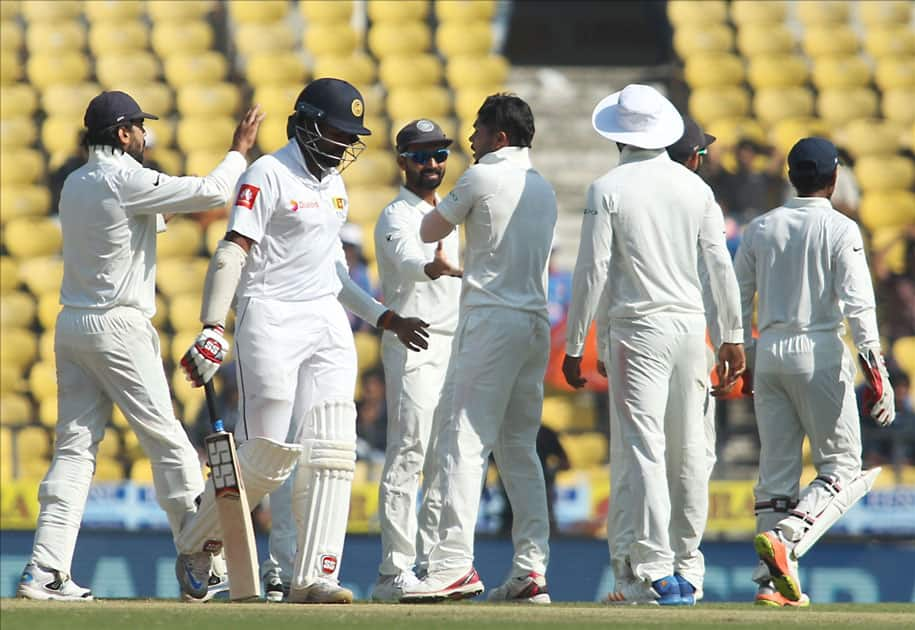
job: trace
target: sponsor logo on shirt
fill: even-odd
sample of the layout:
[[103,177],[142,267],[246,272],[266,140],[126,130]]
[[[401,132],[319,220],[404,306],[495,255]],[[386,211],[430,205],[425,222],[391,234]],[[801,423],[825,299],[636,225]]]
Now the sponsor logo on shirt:
[[260,191],[260,188],[247,184],[243,184],[240,189],[235,204],[236,206],[240,206],[252,209],[255,202],[256,198]]
[[291,200],[290,203],[290,212],[296,212],[305,209],[314,209],[319,207],[319,203],[314,200],[307,201],[295,200]]

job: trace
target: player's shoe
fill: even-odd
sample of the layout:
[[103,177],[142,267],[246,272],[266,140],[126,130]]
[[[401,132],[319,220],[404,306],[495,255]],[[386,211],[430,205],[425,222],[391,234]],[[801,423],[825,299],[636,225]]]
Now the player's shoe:
[[212,564],[212,558],[210,552],[198,552],[191,554],[179,554],[176,561],[176,575],[183,599],[203,600],[208,593]]
[[452,571],[445,571],[430,573],[415,586],[405,589],[400,601],[404,603],[429,603],[447,600],[457,600],[475,597],[485,591],[484,586],[476,570],[472,568],[464,573],[456,573]]
[[228,593],[230,589],[228,574],[218,575],[214,569],[209,575],[208,582],[207,591],[203,598],[198,599],[192,597],[186,593],[181,593],[181,598],[184,602],[191,603],[202,603],[207,602],[214,598],[221,593]]
[[690,606],[695,605],[696,602],[702,598],[702,590],[697,588],[691,583],[678,573],[674,573],[674,577],[678,584],[681,600],[680,605],[686,605]]
[[780,531],[776,529],[760,533],[754,539],[754,547],[760,559],[765,563],[769,570],[772,582],[779,593],[789,600],[796,602],[801,600],[803,594],[797,568],[797,561],[792,558],[789,543],[785,540]]
[[649,585],[646,581],[634,579],[626,580],[617,585],[617,590],[608,594],[605,603],[612,605],[637,605],[641,604],[670,606],[675,605],[682,605],[682,601],[679,584],[674,576],[668,576],[654,581]]
[[93,597],[90,590],[79,586],[67,576],[58,571],[41,567],[33,563],[28,563],[23,571],[16,592],[17,597],[36,600],[92,601]]
[[281,602],[289,597],[290,589],[290,585],[283,582],[281,578],[274,573],[270,573],[264,578],[265,596],[266,601],[276,603]]
[[302,589],[291,588],[288,599],[292,603],[325,604],[351,604],[353,601],[353,592],[341,586],[334,581],[323,579],[318,579]]
[[410,571],[405,571],[397,575],[379,575],[372,591],[371,598],[373,601],[395,603],[400,602],[405,590],[415,587],[421,581]]
[[552,603],[548,591],[545,576],[532,572],[527,575],[508,579],[506,582],[492,590],[488,596],[488,601],[495,602],[510,602],[544,604]]
[[777,591],[771,584],[761,584],[756,594],[754,604],[758,606],[776,607],[780,608],[785,607],[810,607],[810,601],[807,595],[802,593],[801,598],[797,601],[790,600]]

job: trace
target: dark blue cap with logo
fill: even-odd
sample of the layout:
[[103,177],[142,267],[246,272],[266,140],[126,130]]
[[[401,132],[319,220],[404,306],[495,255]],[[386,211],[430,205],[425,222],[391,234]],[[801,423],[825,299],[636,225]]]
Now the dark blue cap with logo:
[[800,140],[796,143],[789,153],[787,159],[790,173],[802,176],[812,176],[829,175],[836,170],[838,163],[838,152],[835,146],[829,141],[823,138],[815,137],[808,137]]
[[334,78],[321,78],[313,81],[303,89],[296,100],[294,115],[299,118],[325,122],[343,132],[355,135],[371,135],[371,131],[364,126],[364,100],[358,89],[346,81]]
[[91,131],[98,131],[124,124],[131,120],[144,119],[158,120],[158,116],[143,112],[137,102],[129,95],[120,91],[105,91],[93,98],[88,105],[84,119],[85,126]]

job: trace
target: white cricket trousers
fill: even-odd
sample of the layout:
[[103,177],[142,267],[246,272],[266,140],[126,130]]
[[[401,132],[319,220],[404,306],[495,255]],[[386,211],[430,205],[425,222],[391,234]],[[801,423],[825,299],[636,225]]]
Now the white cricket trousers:
[[119,307],[103,311],[65,307],[58,316],[55,335],[55,349],[58,390],[58,417],[53,459],[49,470],[39,487],[40,508],[31,561],[69,575],[76,541],[94,471],[97,452],[112,411],[112,402],[118,405],[151,463],[157,500],[167,515],[173,536],[177,536],[183,524],[196,511],[195,498],[203,492],[204,484],[198,456],[180,422],[176,419],[161,358],[158,334],[147,318],[138,309]]
[[[802,446],[805,435],[809,439],[813,463],[819,475],[836,477],[842,485],[856,477],[861,471],[861,449],[860,422],[854,391],[855,363],[837,331],[796,334],[781,334],[765,331],[757,342],[754,387],[754,405],[760,439],[759,479],[755,491],[758,504],[779,497],[816,503],[829,497],[825,487],[809,486],[799,496],[799,483],[802,471]],[[787,514],[764,510],[757,515],[757,531],[772,529]],[[812,493],[824,496],[805,496]]]
[[614,523],[623,531],[631,528],[631,537],[625,554],[634,576],[639,579],[653,581],[677,572],[699,588],[703,584],[704,564],[699,548],[707,517],[708,503],[708,463],[703,405],[707,387],[704,334],[694,332],[698,326],[687,318],[666,317],[656,326],[614,323],[611,332],[609,373],[612,411],[618,419],[618,435],[611,434],[611,440],[617,444],[611,455],[621,458],[619,478],[614,481],[614,488],[626,487],[622,493],[623,503],[614,509],[623,510],[609,526],[611,550],[624,551],[613,543],[617,533]]
[[417,561],[417,549],[420,556],[418,563],[422,565],[428,561],[422,555],[427,554],[432,542],[429,536],[438,519],[440,500],[429,499],[423,512],[423,518],[431,523],[417,531],[417,493],[421,471],[424,479],[424,497],[431,492],[431,482],[436,464],[434,457],[427,457],[433,428],[433,415],[440,400],[451,351],[453,335],[432,332],[429,337],[429,347],[421,352],[408,351],[393,333],[385,332],[382,338],[382,357],[385,373],[387,412],[388,418],[385,460],[379,492],[379,517],[381,528],[382,558],[379,569],[380,575],[395,575],[412,570]]
[[548,547],[549,525],[544,477],[536,451],[536,439],[541,421],[544,376],[550,348],[550,328],[546,316],[500,307],[476,307],[463,312],[455,338],[442,398],[449,404],[439,406],[434,456],[439,469],[432,483],[442,491],[442,503],[437,539],[429,554],[429,573],[450,570],[469,570],[473,564],[474,531],[478,515],[482,485],[490,452],[494,456],[514,514],[512,533],[514,552],[511,576],[518,577],[533,572],[545,574],[549,551]]

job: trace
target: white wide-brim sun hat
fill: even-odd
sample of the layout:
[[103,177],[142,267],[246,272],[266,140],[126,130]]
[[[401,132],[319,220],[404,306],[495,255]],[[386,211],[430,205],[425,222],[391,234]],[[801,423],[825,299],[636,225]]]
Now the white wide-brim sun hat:
[[650,86],[638,84],[630,84],[622,90],[609,95],[600,101],[595,108],[592,115],[592,125],[599,134],[613,141],[645,149],[661,149],[674,144],[684,134],[684,123],[681,115],[674,105],[658,91]]

